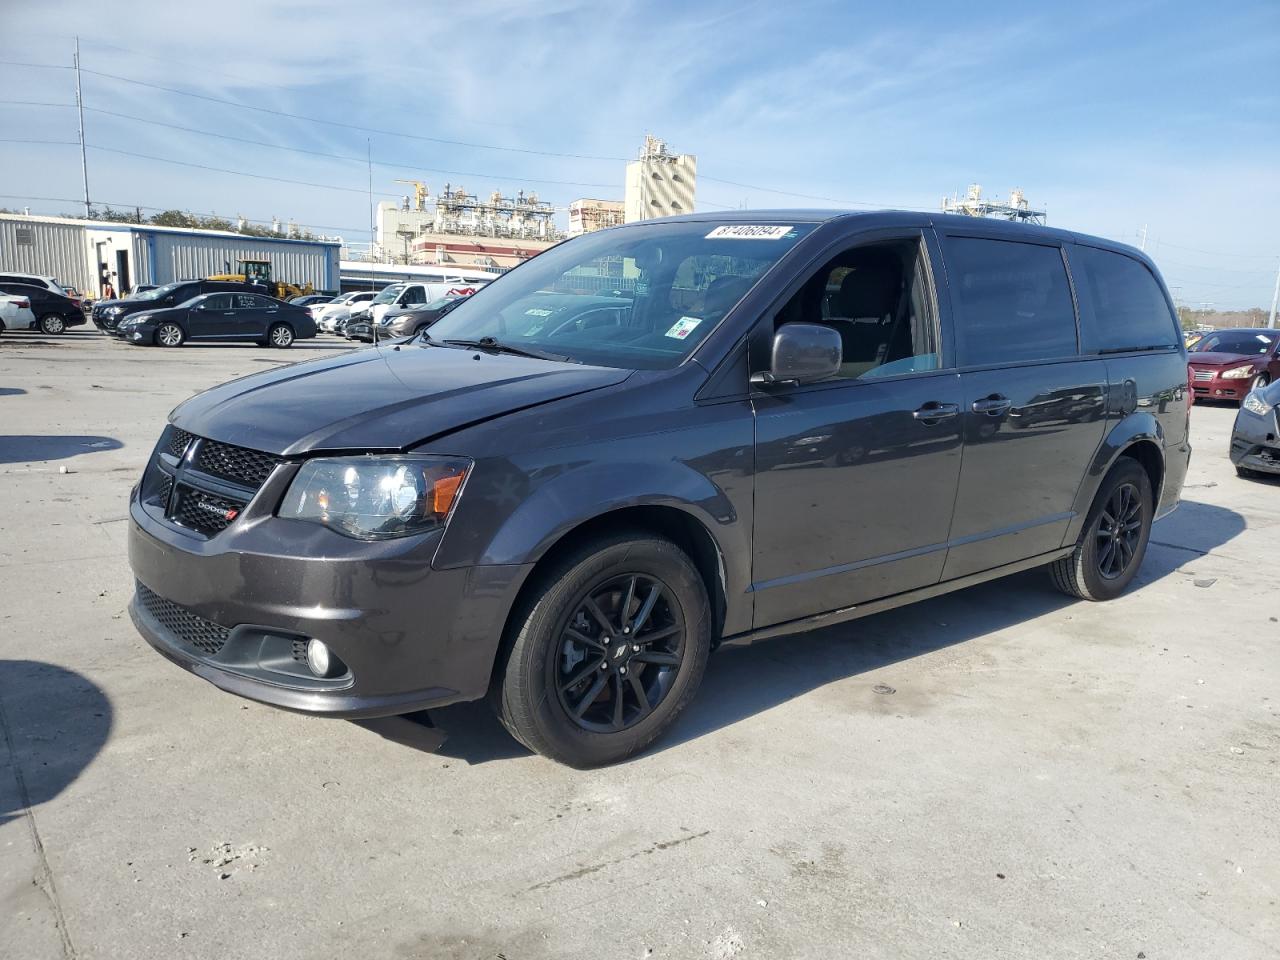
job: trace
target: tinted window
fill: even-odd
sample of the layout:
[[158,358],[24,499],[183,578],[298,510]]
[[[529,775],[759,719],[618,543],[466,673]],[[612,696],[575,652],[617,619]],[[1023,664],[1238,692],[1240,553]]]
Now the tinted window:
[[260,309],[263,305],[258,298],[250,294],[235,294],[234,300],[235,309],[242,310]]
[[970,238],[948,238],[946,245],[947,272],[959,311],[959,355],[962,366],[1057,358],[1077,354],[1074,307],[1060,248],[1017,242]]
[[203,309],[208,310],[224,311],[232,309],[231,295],[227,294],[213,294],[205,297],[201,302]]
[[1177,324],[1155,279],[1145,265],[1125,255],[1084,246],[1074,246],[1068,251],[1074,274],[1085,278],[1090,311],[1082,311],[1082,345],[1085,352],[1134,350],[1177,345]]

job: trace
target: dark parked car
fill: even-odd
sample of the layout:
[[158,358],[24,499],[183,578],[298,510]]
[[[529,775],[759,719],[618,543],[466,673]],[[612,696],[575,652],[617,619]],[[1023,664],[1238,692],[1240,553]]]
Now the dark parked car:
[[30,302],[30,308],[35,320],[32,329],[37,329],[46,334],[53,335],[64,333],[67,328],[84,324],[86,320],[80,301],[55,292],[42,285],[37,285],[0,281],[0,293],[26,297]]
[[99,301],[93,305],[92,316],[93,323],[104,333],[114,333],[121,320],[131,314],[177,306],[205,293],[221,292],[232,293],[250,293],[268,296],[268,291],[265,286],[239,282],[196,279],[173,282],[120,300]]
[[1236,417],[1230,443],[1229,455],[1239,475],[1245,477],[1261,474],[1280,475],[1280,378],[1255,389],[1246,396]]
[[345,338],[371,342],[379,340],[403,338],[424,331],[466,299],[468,295],[445,297],[424,305],[406,308],[394,308],[386,313],[379,322],[375,323],[366,315],[348,322],[343,328],[342,332]]
[[[1177,506],[1189,458],[1186,357],[1171,301],[1150,260],[1133,248],[1068,232],[964,217],[773,211],[669,218],[590,233],[547,250],[479,291],[415,341],[254,375],[208,390],[176,407],[130,500],[130,560],[137,583],[131,610],[139,630],[161,654],[229,692],[292,710],[337,717],[387,716],[490,696],[504,725],[529,748],[580,767],[617,761],[649,746],[694,697],[713,647],[830,625],[1032,567],[1047,567],[1060,590],[1098,601],[1120,595],[1142,564],[1152,522]],[[623,277],[634,296],[605,299],[581,292]]]
[[334,298],[327,294],[308,294],[289,298],[287,302],[293,305],[301,307],[307,307],[331,302]]
[[1259,389],[1280,378],[1280,331],[1262,328],[1221,329],[1207,334],[1191,348],[1188,356],[1195,395],[1204,399],[1229,400],[1239,403],[1253,390]]
[[314,321],[306,310],[261,294],[245,293],[211,293],[198,296],[178,306],[136,313],[120,322],[115,336],[135,344],[177,347],[188,341],[249,341],[286,349],[297,339],[313,338],[316,334]]

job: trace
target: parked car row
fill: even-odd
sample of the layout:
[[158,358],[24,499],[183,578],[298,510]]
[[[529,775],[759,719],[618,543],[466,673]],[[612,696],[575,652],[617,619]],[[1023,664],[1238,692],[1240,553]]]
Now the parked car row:
[[9,306],[0,311],[0,319],[4,331],[31,329],[50,335],[62,334],[69,327],[82,325],[86,322],[81,298],[53,277],[11,272],[0,272],[0,295],[13,301]]

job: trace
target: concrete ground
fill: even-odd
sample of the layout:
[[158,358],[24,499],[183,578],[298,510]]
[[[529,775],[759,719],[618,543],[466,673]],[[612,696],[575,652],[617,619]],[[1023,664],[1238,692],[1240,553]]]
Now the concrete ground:
[[1193,414],[1195,453],[1182,509],[1158,525],[1139,582],[1110,605],[1068,602],[1037,571],[835,628],[716,654],[698,700],[671,735],[644,757],[611,769],[578,773],[529,754],[512,742],[480,704],[438,712],[451,736],[435,754],[393,742],[354,724],[294,716],[238,700],[163,661],[136,635],[124,610],[132,588],[125,552],[126,499],[171,407],[193,392],[228,378],[345,347],[328,337],[282,353],[239,345],[144,351],[80,331],[59,339],[6,334],[0,346],[0,957],[255,958],[866,958],[1013,957],[1225,959],[1280,956],[1280,628],[1274,564],[1280,520],[1280,483],[1238,480],[1225,454],[1233,410],[1198,405]]

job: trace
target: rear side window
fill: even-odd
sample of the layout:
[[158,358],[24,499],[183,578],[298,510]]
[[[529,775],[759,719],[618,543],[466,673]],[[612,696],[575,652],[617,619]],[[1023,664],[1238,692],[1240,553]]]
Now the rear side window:
[[1085,278],[1087,293],[1083,294],[1092,310],[1082,311],[1081,344],[1085,352],[1116,352],[1174,346],[1178,343],[1177,325],[1163,294],[1154,277],[1145,265],[1125,255],[1090,247],[1073,246],[1069,254],[1074,275]]
[[1065,268],[1059,247],[998,240],[950,237],[945,244],[947,272],[959,313],[959,361],[962,366],[1070,357],[1077,354],[1075,311]]

